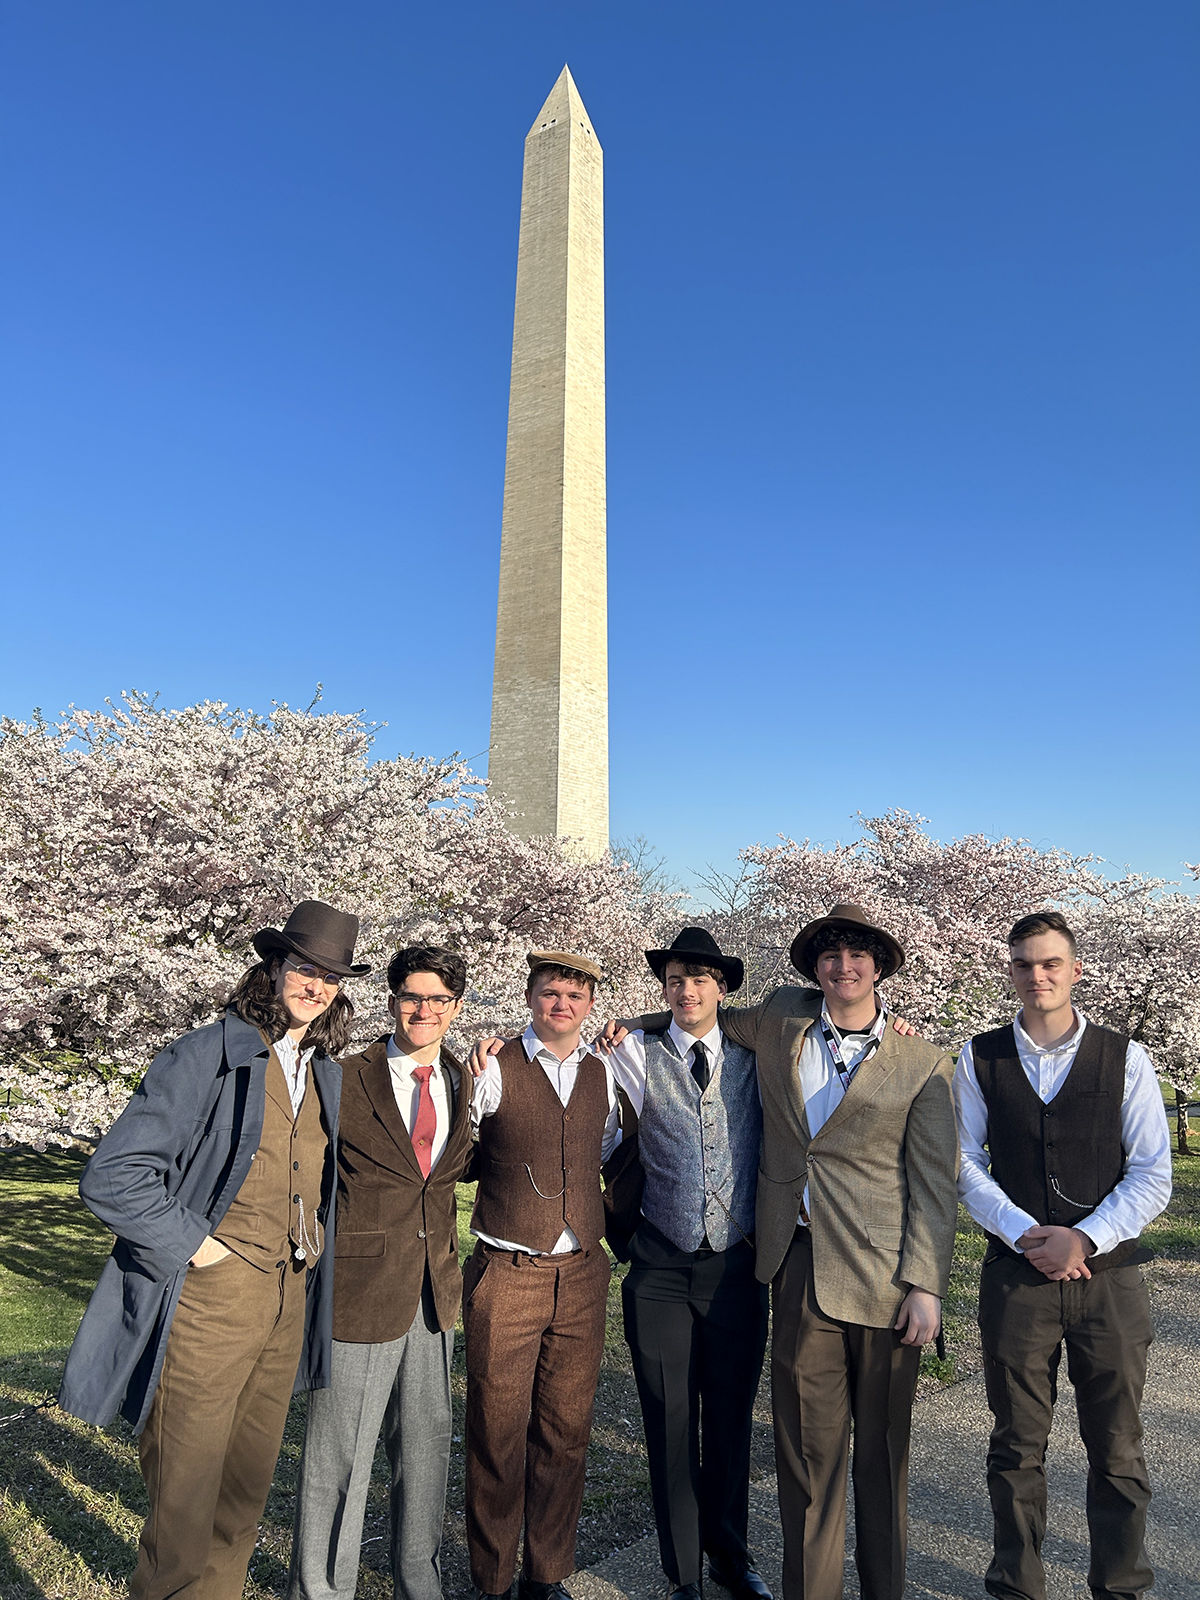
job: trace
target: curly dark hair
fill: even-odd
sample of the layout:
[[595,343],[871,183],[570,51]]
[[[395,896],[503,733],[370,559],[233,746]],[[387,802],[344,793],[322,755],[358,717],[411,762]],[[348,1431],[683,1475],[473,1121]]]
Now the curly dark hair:
[[397,993],[406,978],[416,972],[429,972],[440,978],[453,998],[460,1000],[466,990],[467,978],[466,964],[461,955],[444,947],[417,945],[400,949],[392,956],[387,969],[387,982],[390,993]]
[[891,962],[891,955],[883,941],[872,931],[865,929],[861,932],[851,932],[843,927],[827,927],[818,931],[813,937],[808,948],[808,956],[814,970],[821,954],[829,951],[844,948],[864,952],[872,957],[878,973],[885,973]]
[[[266,1033],[271,1043],[278,1041],[291,1025],[291,1018],[281,998],[275,993],[274,981],[280,957],[274,957],[269,961],[261,961],[247,971],[238,982],[227,1000],[227,1008],[234,1010],[242,1020]],[[310,1024],[301,1042],[302,1050],[312,1046],[319,1052],[331,1057],[339,1056],[350,1043],[350,1026],[354,1011],[353,1003],[340,987],[328,1008]]]

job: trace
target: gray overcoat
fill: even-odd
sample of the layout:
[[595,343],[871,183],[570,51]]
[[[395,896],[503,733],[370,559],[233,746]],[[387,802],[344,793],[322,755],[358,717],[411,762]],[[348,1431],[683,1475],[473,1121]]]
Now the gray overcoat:
[[[219,1224],[246,1177],[261,1138],[269,1051],[259,1031],[229,1010],[220,1021],[184,1034],[156,1057],[131,1100],[98,1147],[81,1178],[80,1193],[88,1208],[118,1236],[70,1350],[59,1394],[61,1408],[93,1424],[106,1425],[119,1412],[141,1432],[160,1376],[167,1339],[191,1255]],[[330,1133],[319,1216],[328,1242],[308,1280],[305,1337],[295,1389],[328,1387],[332,1320],[335,1160],[341,1067],[319,1052],[313,1059],[313,1077]]]

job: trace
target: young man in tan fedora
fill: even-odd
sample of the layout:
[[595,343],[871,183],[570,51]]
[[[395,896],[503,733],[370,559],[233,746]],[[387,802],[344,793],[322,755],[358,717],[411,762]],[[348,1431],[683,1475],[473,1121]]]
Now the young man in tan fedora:
[[455,1186],[472,1158],[471,1083],[446,1045],[446,1036],[461,1011],[468,974],[462,956],[445,948],[422,945],[398,950],[388,965],[389,1010],[396,1026],[364,1052],[344,1060],[338,1152],[338,1192],[331,1385],[310,1397],[296,1511],[288,1600],[353,1600],[358,1577],[363,1523],[374,1455],[381,1429],[390,1468],[390,1556],[395,1600],[441,1600],[440,1556],[452,1428],[450,1376],[455,1326],[461,1299]]
[[601,1242],[604,1226],[599,1169],[621,1138],[617,1097],[611,1070],[579,1041],[602,971],[592,960],[568,951],[533,951],[528,956],[529,1027],[490,1056],[478,1049],[473,1109],[479,1141],[478,1193],[470,1227],[479,1242],[464,1271],[464,1323],[467,1367],[466,1468],[467,1534],[473,1583],[482,1596],[508,1595],[515,1573],[519,1538],[525,1525],[519,1600],[569,1600],[561,1582],[572,1573],[594,1399],[603,1351],[610,1266]]
[[1145,1048],[1125,1036],[1092,1023],[1072,1006],[1072,989],[1083,973],[1073,932],[1061,912],[1043,911],[1020,919],[1009,933],[1010,974],[1021,1008],[1012,1024],[970,1039],[959,1056],[954,1083],[963,1153],[960,1189],[963,1204],[990,1238],[980,1281],[979,1318],[988,1402],[995,1418],[986,1461],[994,1523],[994,1554],[983,1583],[999,1600],[1045,1600],[1046,1584],[1040,1552],[1047,1521],[1046,1454],[1063,1346],[1088,1459],[1087,1506],[1091,1556],[1088,1583],[1095,1600],[1136,1600],[1154,1581],[1143,1541],[1150,1488],[1141,1439],[1140,1407],[1153,1328],[1148,1293],[1137,1263],[1151,1258],[1137,1237],[1170,1200],[1172,1181],[1170,1141],[1159,1084]]
[[796,934],[791,962],[818,990],[784,986],[755,1007],[720,1011],[724,1036],[756,1054],[763,1113],[763,1141],[756,1202],[756,1275],[772,1285],[772,1403],[784,1554],[783,1600],[839,1600],[843,1592],[846,1487],[852,1423],[857,1562],[863,1600],[900,1600],[905,1583],[909,1431],[921,1347],[936,1339],[954,1242],[957,1150],[951,1092],[952,1059],[892,1021],[876,987],[904,964],[901,945],[855,905],[840,904]]

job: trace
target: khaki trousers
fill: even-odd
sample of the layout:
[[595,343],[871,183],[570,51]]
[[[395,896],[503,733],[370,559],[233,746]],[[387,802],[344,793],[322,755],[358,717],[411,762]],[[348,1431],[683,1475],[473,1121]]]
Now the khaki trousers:
[[581,1507],[595,1393],[604,1346],[610,1263],[601,1247],[564,1256],[533,1256],[496,1250],[479,1243],[464,1272],[464,1321],[467,1375],[466,1422],[466,1520],[472,1580],[485,1595],[506,1594],[514,1578],[522,1521],[525,1532],[523,1574],[534,1582],[556,1583],[574,1571],[576,1532]]
[[141,1534],[138,1563],[130,1585],[131,1600],[163,1600],[185,1594],[189,1600],[239,1600],[278,1455],[300,1356],[305,1316],[305,1271],[289,1261],[266,1273],[233,1254],[209,1267],[189,1269],[169,1335],[160,1380],[139,1445],[141,1465],[151,1509]]
[[772,1394],[779,1501],[784,1542],[783,1600],[839,1600],[843,1592],[847,1479],[852,1421],[854,1430],[853,1473],[856,1526],[856,1561],[863,1600],[901,1600],[906,1575],[907,1483],[911,1415],[920,1357],[919,1347],[902,1345],[895,1332],[826,1318],[815,1299],[810,1232],[800,1228],[773,1283]]

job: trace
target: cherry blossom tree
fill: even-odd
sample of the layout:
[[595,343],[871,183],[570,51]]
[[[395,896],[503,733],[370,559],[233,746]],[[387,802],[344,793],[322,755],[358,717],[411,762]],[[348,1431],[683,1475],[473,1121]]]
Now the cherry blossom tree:
[[412,940],[438,940],[462,951],[472,980],[460,1040],[521,1022],[526,950],[541,945],[581,949],[609,972],[597,1011],[638,1009],[649,996],[640,951],[656,934],[671,897],[647,891],[628,862],[581,862],[562,841],[517,839],[468,767],[458,758],[370,760],[374,731],[359,716],[277,707],[265,717],[210,701],[173,712],[136,693],[102,711],[73,710],[56,723],[0,721],[0,1141],[44,1143],[96,1138],[110,1124],[153,1055],[170,1037],[214,1019],[236,978],[255,957],[249,942],[256,929],[281,923],[298,899],[319,897],[361,917],[358,955],[376,968],[370,979],[349,981],[360,1040],[387,1029],[385,967],[393,949]]

